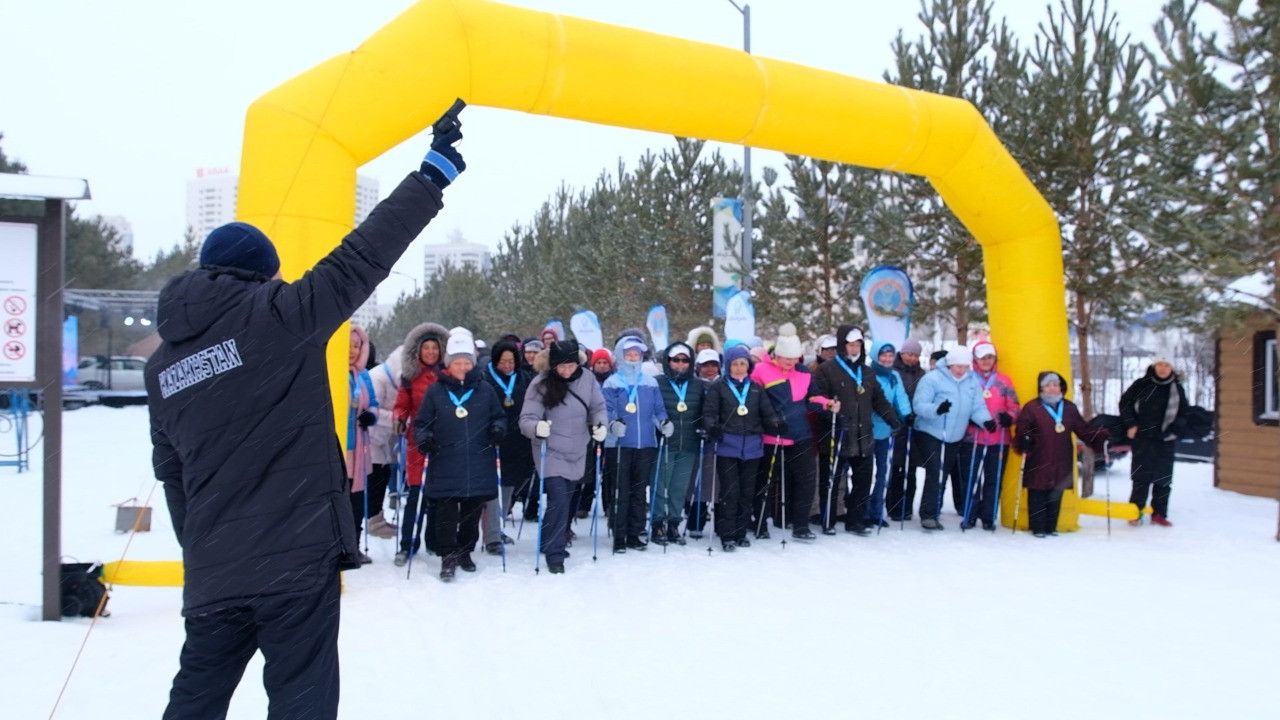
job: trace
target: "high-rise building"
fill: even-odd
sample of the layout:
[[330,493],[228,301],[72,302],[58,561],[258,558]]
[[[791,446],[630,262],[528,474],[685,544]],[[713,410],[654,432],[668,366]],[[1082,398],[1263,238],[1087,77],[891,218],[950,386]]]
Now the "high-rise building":
[[[201,168],[196,170],[196,178],[187,181],[187,200],[186,205],[187,223],[192,229],[197,240],[202,241],[215,227],[234,221],[239,177],[226,168]],[[376,179],[357,175],[355,224],[363,221],[379,201],[379,185]]]
[[470,265],[483,273],[488,271],[490,266],[490,253],[489,248],[481,244],[452,239],[442,243],[424,245],[424,269],[423,278],[427,283],[446,264],[455,269]]
[[[214,228],[234,220],[238,189],[238,176],[233,174],[226,168],[198,168],[194,179],[187,181],[187,202],[186,206],[187,222],[192,229],[197,241],[202,241]],[[359,225],[379,202],[379,184],[376,179],[357,175],[354,224]],[[365,326],[380,317],[376,291],[352,316],[352,321]]]

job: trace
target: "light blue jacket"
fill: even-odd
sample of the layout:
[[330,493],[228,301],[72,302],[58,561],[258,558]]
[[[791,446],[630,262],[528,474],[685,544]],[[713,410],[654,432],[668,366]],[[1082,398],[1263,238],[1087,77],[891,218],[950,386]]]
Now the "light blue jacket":
[[[607,436],[605,446],[610,449],[619,446],[626,448],[657,448],[657,428],[667,421],[668,417],[658,384],[654,377],[644,372],[638,363],[619,361],[616,372],[607,378],[601,389],[604,397],[609,421],[620,420],[626,424],[626,434],[620,438],[614,436],[611,431]],[[637,413],[628,413],[625,408],[629,401],[629,388],[636,385],[636,395]]]
[[[914,427],[916,432],[923,432],[948,443],[960,441],[965,435],[969,422],[980,424],[992,419],[982,394],[982,387],[972,372],[968,372],[958,381],[945,364],[945,357],[936,369],[927,373],[917,386],[913,401],[914,410],[917,418]],[[945,399],[952,403],[947,415],[938,415],[937,408]]]
[[[890,374],[881,374],[876,371],[876,377],[886,397],[894,407],[900,418],[904,418],[912,412],[912,406],[906,392],[903,379],[897,371],[890,369]],[[872,412],[873,439],[877,440],[887,440],[891,434],[891,429],[888,423],[884,421],[878,413]],[[874,373],[876,368],[871,368]]]

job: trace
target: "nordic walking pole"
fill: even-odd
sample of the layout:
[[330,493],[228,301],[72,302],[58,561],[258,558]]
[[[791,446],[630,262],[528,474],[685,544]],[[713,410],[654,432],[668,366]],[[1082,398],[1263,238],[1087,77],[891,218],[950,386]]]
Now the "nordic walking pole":
[[781,515],[780,522],[781,526],[780,530],[782,547],[785,551],[786,539],[786,464],[785,451],[781,452],[780,475],[780,485]]
[[1109,540],[1111,536],[1111,519],[1110,496],[1110,470],[1109,441],[1104,441],[1103,446],[1106,502],[1107,535]]
[[975,463],[977,458],[977,437],[976,433],[971,444],[971,457],[966,484],[966,490],[965,501],[962,510],[962,521],[961,526],[962,532],[967,531],[971,516],[973,493]]
[[394,469],[395,485],[395,493],[394,512],[393,521],[398,530],[401,523],[400,508],[406,482],[407,466],[405,443],[404,437],[402,435],[397,442],[396,457],[397,462]]
[[762,533],[769,490],[772,484],[772,475],[776,462],[780,446],[779,444],[774,444],[766,477],[766,483],[763,492],[757,526],[757,539]]
[[1021,466],[1018,489],[1015,499],[1014,517],[1011,530],[1011,534],[1016,534],[1020,510],[1022,490],[1022,477],[1025,473],[1025,467],[1027,460],[1027,451],[1022,454]]
[[[658,495],[658,488],[660,484],[663,455],[666,437],[660,437],[658,442],[657,455],[651,488],[650,497],[650,506],[646,524],[646,534],[651,542],[653,539],[653,522],[657,507]],[[663,548],[664,555],[666,551],[666,546],[664,543]]]
[[[532,491],[532,486],[533,474],[531,473],[522,486],[516,491],[515,495],[519,495],[523,490],[524,494],[524,500],[523,505],[526,506],[529,504],[530,494]],[[517,533],[517,541],[521,538],[525,518],[525,514],[522,510],[522,514],[518,524]]]
[[718,519],[719,511],[716,507],[717,503],[718,455],[716,454],[718,449],[718,441],[713,444],[712,453],[712,473],[708,523],[713,527],[710,533],[703,532],[707,540],[707,552],[709,557],[712,553],[712,546],[711,537],[715,532],[715,523]]
[[[701,488],[703,477],[703,464],[705,444],[705,438],[699,438],[698,464],[694,484],[694,525],[700,520],[701,500]],[[689,529],[689,524],[686,522],[685,534],[687,534]]]
[[410,578],[414,558],[417,553],[424,529],[427,499],[425,493],[428,464],[428,459],[424,455],[424,461],[421,479],[419,497],[419,504],[414,522],[413,539],[409,554],[406,573],[406,579]]
[[992,518],[992,529],[994,530],[997,526],[1000,507],[1000,503],[1002,484],[1003,467],[1006,448],[1005,437],[1005,433],[1002,428],[999,443],[997,463],[997,469]]
[[497,486],[497,499],[499,510],[499,542],[501,553],[503,573],[506,573],[506,557],[504,531],[504,526],[505,510],[502,500],[501,452],[499,447],[495,445],[495,463]]
[[937,515],[941,515],[946,484],[948,479],[946,459],[947,451],[947,443],[946,439],[950,413],[943,414],[943,429],[940,453],[940,467],[938,484],[937,503]]
[[595,468],[596,472],[595,483],[595,494],[592,505],[592,518],[591,525],[593,552],[592,559],[594,563],[597,559],[598,531],[598,512],[602,505],[602,449],[603,443],[596,443],[595,454]]
[[907,427],[907,433],[904,454],[904,474],[902,480],[903,484],[902,497],[900,503],[899,513],[900,517],[900,531],[905,531],[905,526],[906,510],[908,503],[914,505],[914,490],[911,498],[907,498],[907,488],[910,484],[907,477],[911,475],[911,480],[914,480],[914,469],[911,463],[911,443],[913,431],[913,427]]
[[[887,460],[888,468],[886,468],[886,493],[887,491],[887,482],[892,480],[892,463],[894,447],[894,434],[892,431],[888,437],[889,442],[886,456]],[[884,516],[884,508],[882,507],[876,521],[876,535],[880,534]]]
[[540,561],[542,552],[541,543],[546,506],[545,487],[545,464],[547,449],[547,440],[543,439],[541,444],[539,472],[539,498],[538,521],[535,545],[535,575],[540,573]]
[[838,415],[833,412],[831,433],[832,437],[831,450],[828,467],[829,471],[826,505],[825,503],[823,526],[824,531],[834,527],[831,516],[834,495],[836,491],[836,460],[839,456],[839,452],[843,438],[843,430],[838,437],[836,436]]

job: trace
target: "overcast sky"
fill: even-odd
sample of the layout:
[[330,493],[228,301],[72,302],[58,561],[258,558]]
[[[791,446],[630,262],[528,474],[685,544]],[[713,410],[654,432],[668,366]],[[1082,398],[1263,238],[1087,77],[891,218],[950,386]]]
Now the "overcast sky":
[[[245,109],[257,96],[322,61],[354,47],[412,3],[407,0],[222,0],[212,3],[136,0],[114,3],[44,0],[6,3],[0,58],[0,126],[5,154],[23,160],[33,173],[88,178],[95,199],[80,205],[81,214],[125,215],[133,225],[136,254],[146,258],[180,239],[185,227],[185,185],[199,167],[227,167],[237,173]],[[619,156],[630,164],[646,149],[672,146],[671,137],[474,106],[464,113],[466,138],[461,145],[470,169],[448,193],[445,209],[395,269],[421,278],[421,243],[440,241],[456,229],[470,240],[494,246],[514,223],[525,222],[562,182],[578,187],[591,183],[602,170],[616,168]],[[916,0],[753,0],[752,49],[757,54],[878,80],[891,61],[890,42],[901,27],[912,39],[920,33]],[[514,0],[513,4],[738,48],[742,41],[741,16],[727,0]],[[379,179],[384,196],[406,172],[417,166],[430,138],[421,133],[367,165],[360,172]],[[1039,0],[995,0],[995,9],[1028,44],[1047,12]],[[1112,0],[1124,29],[1148,40],[1161,0]],[[413,282],[395,275],[380,289],[379,300],[387,303]],[[756,151],[752,165],[781,168],[781,155]],[[730,158],[741,160],[738,146],[720,146]]]

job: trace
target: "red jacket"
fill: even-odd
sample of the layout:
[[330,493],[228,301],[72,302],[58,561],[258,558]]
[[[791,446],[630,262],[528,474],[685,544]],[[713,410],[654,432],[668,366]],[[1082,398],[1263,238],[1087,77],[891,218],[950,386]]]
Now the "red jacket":
[[[983,396],[988,410],[993,420],[998,421],[1000,412],[1008,413],[1016,424],[1020,411],[1020,407],[1016,391],[1010,379],[993,367],[992,372],[986,375],[975,369],[973,372],[983,390]],[[970,440],[984,446],[994,446],[1002,443],[1008,446],[1012,441],[1012,425],[1009,429],[1001,428],[989,432],[980,426],[970,423],[968,427],[967,434]]]
[[420,363],[418,373],[410,383],[401,383],[397,393],[394,408],[394,418],[405,423],[407,436],[411,439],[406,445],[407,466],[406,471],[406,481],[409,486],[417,487],[421,485],[425,459],[412,441],[413,435],[413,422],[429,388],[438,379],[438,368],[428,367]]

